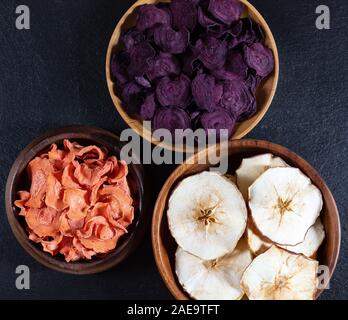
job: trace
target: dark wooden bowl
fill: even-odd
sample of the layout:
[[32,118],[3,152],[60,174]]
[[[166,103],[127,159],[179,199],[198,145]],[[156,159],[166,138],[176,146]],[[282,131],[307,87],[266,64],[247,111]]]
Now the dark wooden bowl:
[[[290,165],[301,169],[313,182],[322,192],[324,202],[324,206],[321,215],[326,233],[326,238],[319,250],[318,255],[319,263],[328,267],[330,272],[330,279],[334,271],[339,254],[340,246],[341,233],[339,216],[335,201],[328,187],[318,173],[302,158],[284,147],[264,141],[252,140],[237,140],[235,141],[230,141],[228,147],[228,153],[229,168],[229,172],[234,172],[239,166],[243,158],[265,153],[271,153],[282,158]],[[159,195],[155,206],[152,224],[152,241],[155,259],[161,276],[167,287],[175,298],[179,300],[185,300],[190,298],[184,291],[178,281],[175,274],[175,252],[177,245],[169,230],[166,212],[169,198],[174,189],[180,181],[189,176],[203,171],[209,169],[210,164],[203,165],[196,162],[199,155],[195,155],[195,164],[184,164],[177,168],[168,179],[162,189]],[[316,297],[318,298],[323,290],[318,290]],[[210,150],[202,152],[216,152],[212,147]]]
[[[116,86],[112,78],[110,65],[113,52],[119,51],[122,47],[119,40],[122,32],[135,25],[138,7],[147,4],[155,4],[163,2],[169,3],[172,0],[138,0],[131,6],[119,21],[110,40],[107,52],[106,61],[106,75],[109,92],[113,102],[117,110],[126,123],[139,135],[148,141],[156,145],[160,144],[168,150],[179,152],[195,151],[189,146],[179,145],[172,145],[159,140],[152,136],[152,132],[148,128],[144,127],[138,117],[129,113],[122,100],[118,95]],[[231,139],[241,139],[257,126],[263,118],[269,109],[276,92],[279,76],[279,57],[276,42],[270,28],[265,20],[255,7],[246,0],[240,0],[245,6],[245,10],[242,16],[248,16],[261,25],[265,33],[265,44],[273,51],[275,62],[275,67],[273,72],[262,83],[257,90],[256,97],[258,108],[258,112],[251,118],[243,122],[238,124],[236,130]]]
[[7,182],[5,199],[7,215],[9,223],[14,234],[18,241],[27,252],[40,263],[52,269],[66,273],[77,274],[91,274],[101,272],[113,267],[121,262],[134,250],[141,240],[146,230],[147,224],[150,216],[146,213],[146,200],[147,196],[144,195],[144,175],[142,166],[130,164],[129,169],[128,181],[134,201],[135,213],[135,217],[132,225],[128,228],[129,232],[121,238],[115,250],[102,258],[94,258],[89,261],[67,263],[61,255],[53,257],[49,254],[44,252],[39,244],[36,244],[28,239],[28,235],[25,228],[25,223],[24,219],[18,216],[19,210],[13,206],[19,190],[29,190],[29,181],[26,170],[28,163],[35,157],[48,149],[51,144],[55,143],[59,145],[64,139],[68,139],[79,142],[83,145],[91,144],[106,147],[111,155],[115,155],[119,158],[121,146],[122,146],[117,136],[107,131],[93,127],[81,126],[72,126],[49,132],[35,140],[22,151],[14,163],[10,172]]

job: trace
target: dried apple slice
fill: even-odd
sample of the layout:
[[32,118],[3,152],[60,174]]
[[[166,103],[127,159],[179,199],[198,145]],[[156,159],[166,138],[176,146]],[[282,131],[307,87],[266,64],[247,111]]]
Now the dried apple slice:
[[264,154],[249,158],[245,158],[242,162],[240,167],[236,172],[237,180],[237,184],[243,196],[247,200],[248,198],[248,189],[257,178],[267,170],[270,168],[283,167],[288,167],[287,163],[282,159],[271,154]]
[[318,262],[300,255],[289,252],[273,245],[269,250],[255,258],[243,274],[241,282],[241,286],[250,300],[314,300],[317,288],[317,274]]
[[308,231],[303,242],[295,246],[281,246],[285,249],[294,253],[302,254],[306,256],[311,258],[315,256],[315,255],[322,243],[325,237],[325,232],[323,224],[322,225],[321,221],[319,217],[316,222]]
[[256,256],[257,256],[263,253],[267,250],[272,246],[272,243],[262,236],[255,227],[250,221],[250,219],[249,218],[247,229],[246,236],[247,234],[247,241],[250,249],[252,253]]
[[289,167],[287,168],[273,168],[268,170],[259,177],[252,185],[249,189],[249,206],[253,220],[257,228],[265,237],[278,244],[288,246],[294,246],[304,241],[306,234],[310,227],[314,224],[320,213],[323,205],[322,195],[318,188],[312,184],[310,179],[306,176],[298,169]]
[[[316,222],[308,231],[303,242],[295,246],[278,246],[294,253],[302,254],[310,258],[314,258],[317,252],[325,237],[325,231],[320,219],[319,217]],[[261,254],[267,250],[272,246],[272,243],[263,237],[253,225],[249,223],[247,229],[247,238],[249,247],[253,254],[257,256],[257,255]]]
[[179,281],[187,293],[193,298],[200,300],[238,300],[242,298],[244,293],[240,286],[240,283],[243,273],[252,260],[252,256],[245,240],[243,238],[238,244],[234,251],[218,259],[206,261],[199,258],[185,251],[179,247],[176,253],[176,271]]
[[204,172],[184,179],[173,192],[169,200],[169,204],[167,213],[170,230],[178,245],[188,252],[204,260],[211,260],[222,256],[234,249],[244,232],[246,227],[247,213],[246,205],[240,192],[234,184],[226,178],[215,172]]

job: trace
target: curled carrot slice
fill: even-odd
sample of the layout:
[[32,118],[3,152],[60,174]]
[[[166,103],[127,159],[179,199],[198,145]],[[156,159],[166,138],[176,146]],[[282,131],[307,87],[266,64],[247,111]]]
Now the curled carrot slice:
[[40,237],[51,236],[55,236],[59,229],[59,216],[57,211],[51,208],[46,207],[46,208],[37,209],[35,208],[30,208],[27,210],[25,218],[28,226],[36,235]]

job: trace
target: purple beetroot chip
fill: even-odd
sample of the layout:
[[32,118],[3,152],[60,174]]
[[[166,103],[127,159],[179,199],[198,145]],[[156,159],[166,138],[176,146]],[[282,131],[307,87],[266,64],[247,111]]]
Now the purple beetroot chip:
[[141,86],[148,89],[152,87],[152,86],[150,82],[147,78],[143,76],[138,76],[140,77],[135,77],[135,81]]
[[223,84],[217,84],[214,77],[209,75],[203,74],[199,74],[192,82],[192,94],[195,101],[199,109],[204,110],[210,112],[215,110],[218,108],[223,92]]
[[233,50],[229,50],[228,54],[227,55],[226,62],[225,66],[227,70],[235,74],[244,80],[246,78],[248,71],[248,67],[244,59],[244,56],[242,52],[237,51]]
[[143,88],[136,83],[134,82],[128,82],[124,87],[122,92],[122,96],[123,98],[127,103],[131,101],[132,97],[141,93]]
[[261,83],[263,79],[264,78],[257,75],[255,75],[250,73],[245,81],[247,86],[251,89],[252,93],[255,94],[257,90],[257,89]]
[[249,45],[258,42],[264,42],[264,34],[260,25],[251,19],[249,18],[243,18],[236,23],[228,32],[231,37],[229,43],[229,48],[234,48],[239,45]]
[[180,69],[180,65],[177,59],[174,55],[167,53],[160,52],[158,55],[149,61],[149,67],[147,71],[147,75],[150,80],[151,81],[152,81],[158,78],[168,76],[175,75],[179,75],[181,71]]
[[258,76],[265,77],[269,75],[274,69],[274,58],[273,53],[271,49],[267,48],[261,43],[255,43],[250,46],[246,46],[244,50],[245,58],[247,63],[249,67],[255,70]]
[[257,112],[257,103],[255,98],[252,102],[244,112],[239,116],[237,120],[238,122],[242,122],[249,119],[254,116]]
[[183,72],[191,77],[195,72],[196,70],[201,68],[202,66],[202,64],[199,59],[199,54],[195,48],[190,48],[182,58],[182,70]]
[[219,24],[219,22],[218,22],[208,15],[208,13],[204,10],[202,6],[201,6],[199,7],[198,8],[198,23],[203,27],[208,27],[215,26]]
[[142,87],[140,86],[135,82],[128,82],[124,87],[121,94],[123,100],[127,106],[130,113],[138,113],[139,111],[139,107],[143,100],[143,94],[144,92]]
[[182,75],[174,79],[167,77],[162,78],[158,84],[156,90],[157,99],[163,107],[167,107],[172,106],[183,108],[187,107],[190,102],[191,98],[191,83],[190,79],[186,76],[182,74]]
[[227,81],[235,81],[237,80],[242,81],[247,78],[248,71],[248,67],[241,52],[233,50],[229,50],[227,55],[226,62],[223,68],[211,71],[212,73],[217,79]]
[[195,47],[199,53],[200,51],[199,58],[206,67],[211,70],[218,69],[222,68],[225,63],[227,51],[227,46],[225,42],[217,39],[213,37],[208,37],[203,40],[198,40]]
[[145,98],[140,108],[140,115],[143,120],[151,120],[153,117],[155,113],[157,106],[155,98],[155,94],[152,93]]
[[161,25],[155,29],[154,34],[154,40],[157,46],[164,52],[174,54],[178,54],[183,53],[186,49],[189,43],[189,39],[190,33],[186,29],[182,29],[178,31],[176,31],[168,25]]
[[230,138],[233,133],[235,128],[236,122],[235,118],[229,114],[226,110],[222,109],[218,109],[213,112],[206,112],[201,115],[198,120],[198,125],[206,131],[207,135],[208,135],[214,131],[211,130],[215,130],[217,138],[221,138],[221,130],[228,130],[228,136],[223,138]]
[[221,106],[230,113],[233,117],[237,118],[247,111],[251,104],[254,102],[255,98],[250,89],[244,82],[240,81],[233,81],[224,83],[224,90],[221,101]]
[[144,5],[140,7],[138,12],[137,27],[138,30],[143,31],[150,29],[159,24],[170,24],[171,20],[170,14],[166,10],[159,8],[152,4],[148,4],[150,5]]
[[243,6],[239,0],[210,0],[208,11],[216,18],[226,24],[230,25],[230,24],[239,20],[241,16],[243,8]]
[[143,76],[145,73],[151,60],[151,59],[155,57],[156,53],[155,49],[154,49],[148,42],[144,41],[132,47],[130,51],[130,65],[128,69],[129,73],[133,76]]
[[170,107],[166,108],[160,108],[156,110],[153,120],[153,126],[154,130],[161,129],[165,129],[170,130],[171,134],[175,134],[175,129],[183,129],[181,130],[190,129],[191,125],[190,117],[186,111],[180,108],[174,107]]
[[145,34],[136,28],[134,27],[125,32],[121,37],[121,40],[124,45],[126,49],[126,50],[130,50],[134,45],[136,45],[145,40]]
[[182,0],[172,0],[169,6],[172,16],[172,24],[174,28],[179,30],[185,28],[188,30],[192,31],[195,27],[197,23],[197,10],[195,5],[192,1]]

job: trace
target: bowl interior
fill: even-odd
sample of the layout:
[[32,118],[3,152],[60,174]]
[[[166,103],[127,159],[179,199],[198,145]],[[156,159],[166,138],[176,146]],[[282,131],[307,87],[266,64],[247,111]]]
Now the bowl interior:
[[[340,225],[337,207],[330,191],[318,174],[307,162],[287,149],[280,146],[260,141],[248,140],[230,141],[228,152],[229,173],[234,174],[240,165],[243,158],[249,157],[265,153],[271,153],[282,158],[290,165],[299,168],[305,173],[322,192],[324,200],[324,207],[321,214],[321,217],[325,228],[326,236],[325,240],[319,250],[317,258],[320,264],[328,267],[331,276],[335,268],[338,256],[340,243]],[[169,230],[166,212],[170,195],[180,181],[189,176],[210,169],[210,164],[203,165],[199,164],[190,165],[184,164],[175,171],[167,181],[160,194],[156,204],[153,219],[152,232],[154,252],[157,265],[162,277],[168,288],[176,299],[189,299],[189,297],[184,291],[178,281],[175,272],[175,253],[177,245]],[[318,298],[323,290],[318,290],[317,296]]]
[[30,184],[27,172],[27,166],[30,161],[37,156],[47,151],[51,144],[55,143],[61,147],[64,139],[79,142],[82,146],[93,145],[107,148],[110,155],[116,155],[119,159],[121,144],[118,137],[106,131],[100,129],[88,127],[73,127],[56,130],[38,139],[24,149],[15,162],[11,170],[8,180],[6,194],[6,203],[8,219],[12,229],[16,237],[22,246],[36,259],[40,262],[49,267],[63,272],[84,274],[85,273],[93,273],[108,269],[120,262],[129,254],[136,244],[135,241],[138,236],[139,228],[142,220],[143,198],[144,193],[143,186],[143,173],[140,165],[129,165],[129,173],[127,178],[134,204],[135,214],[133,223],[128,228],[129,233],[121,237],[115,250],[103,257],[96,257],[89,261],[84,261],[72,263],[67,263],[62,255],[58,255],[54,257],[47,253],[43,252],[42,248],[40,244],[36,244],[28,239],[25,220],[23,217],[18,216],[19,210],[13,204],[17,197],[17,192],[21,190],[29,190]]
[[[244,16],[248,16],[261,25],[265,34],[265,42],[267,46],[273,50],[275,61],[275,67],[273,73],[264,80],[259,87],[256,93],[256,98],[258,106],[258,112],[251,118],[237,125],[236,130],[231,139],[241,139],[251,131],[262,119],[268,110],[275,94],[279,76],[279,60],[277,47],[272,33],[266,22],[259,12],[247,0],[241,0],[245,5],[245,9]],[[108,88],[114,104],[120,114],[127,124],[141,136],[147,140],[155,144],[160,143],[160,141],[154,138],[151,131],[143,126],[141,122],[137,116],[129,112],[123,103],[119,95],[118,89],[113,81],[110,68],[111,59],[113,52],[117,52],[123,48],[119,41],[122,32],[135,25],[137,12],[138,7],[145,4],[152,4],[162,2],[170,2],[170,0],[139,0],[126,12],[119,22],[111,38],[106,59],[106,73]],[[190,146],[177,145],[173,146],[167,143],[161,142],[162,146],[170,150],[185,152],[191,150]]]

